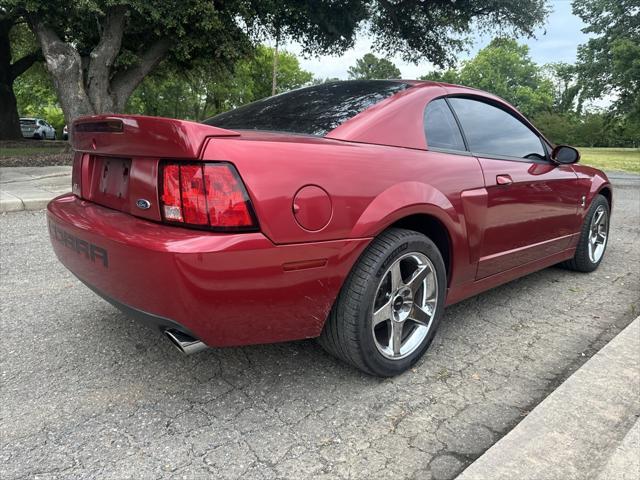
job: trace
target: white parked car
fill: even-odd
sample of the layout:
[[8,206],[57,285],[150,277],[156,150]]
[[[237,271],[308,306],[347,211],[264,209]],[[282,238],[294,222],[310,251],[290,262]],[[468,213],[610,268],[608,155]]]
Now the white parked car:
[[47,139],[56,140],[56,131],[51,125],[44,120],[39,118],[20,118],[20,124],[23,137],[27,138],[42,139]]

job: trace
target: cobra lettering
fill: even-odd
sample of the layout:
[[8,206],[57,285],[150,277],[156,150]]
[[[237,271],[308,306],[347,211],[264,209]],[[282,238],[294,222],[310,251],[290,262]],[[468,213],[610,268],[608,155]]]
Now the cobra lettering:
[[49,221],[48,224],[50,235],[63,245],[81,255],[85,255],[85,258],[95,263],[98,262],[102,263],[103,267],[108,268],[108,254],[106,249],[81,239],[75,236],[54,224],[53,222]]

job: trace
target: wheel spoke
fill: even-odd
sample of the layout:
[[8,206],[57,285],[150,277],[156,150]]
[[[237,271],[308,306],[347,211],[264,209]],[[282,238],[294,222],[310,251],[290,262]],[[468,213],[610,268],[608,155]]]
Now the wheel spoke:
[[430,268],[426,265],[419,265],[406,285],[409,287],[413,295],[415,296],[419,290],[422,285],[424,280],[430,272]]
[[606,235],[603,233],[599,233],[597,234],[596,243],[600,244],[604,244],[606,240]]
[[398,261],[390,268],[391,282],[391,292],[395,291],[401,287],[404,283],[402,278],[400,266],[400,262]]
[[374,327],[383,322],[391,319],[391,301],[389,301],[373,313],[373,325]]
[[593,221],[593,225],[599,225],[604,215],[604,211],[602,210],[598,210],[595,215]]
[[391,332],[390,345],[392,349],[394,356],[399,356],[401,348],[402,342],[402,336],[403,332],[404,322],[399,322],[391,321]]
[[426,302],[435,304],[437,296],[435,277],[435,275],[429,279],[428,279],[424,294],[425,303]]
[[414,304],[411,312],[409,315],[409,319],[419,324],[424,326],[428,326],[431,320],[432,311],[432,307],[429,305],[425,305],[424,309]]

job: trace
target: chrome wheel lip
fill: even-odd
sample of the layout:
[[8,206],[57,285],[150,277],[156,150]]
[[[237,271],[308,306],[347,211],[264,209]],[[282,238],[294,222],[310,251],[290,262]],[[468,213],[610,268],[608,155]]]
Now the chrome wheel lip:
[[604,205],[599,205],[592,216],[589,228],[588,237],[588,253],[589,259],[593,264],[597,263],[601,260],[605,250],[608,239],[608,212]]
[[[438,282],[434,265],[426,255],[420,252],[411,252],[403,255],[394,261],[387,269],[379,281],[372,304],[371,312],[371,332],[376,348],[381,355],[390,360],[401,360],[413,354],[421,345],[431,329],[438,305]],[[387,300],[382,306],[376,309],[376,305],[381,289],[390,275],[390,291]],[[401,263],[411,261],[416,266],[406,278],[402,278],[400,267]],[[383,322],[386,323],[387,335],[387,345],[383,344],[379,341],[376,331]],[[410,334],[403,338],[406,333],[405,328],[411,328]],[[397,348],[399,336],[401,347]],[[381,313],[386,308],[385,313]]]

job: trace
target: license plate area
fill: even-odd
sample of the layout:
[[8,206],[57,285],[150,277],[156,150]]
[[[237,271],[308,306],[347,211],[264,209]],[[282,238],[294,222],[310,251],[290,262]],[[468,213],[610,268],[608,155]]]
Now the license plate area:
[[90,160],[91,168],[91,200],[102,205],[123,211],[129,210],[129,187],[131,172],[131,159],[123,158],[92,156]]

